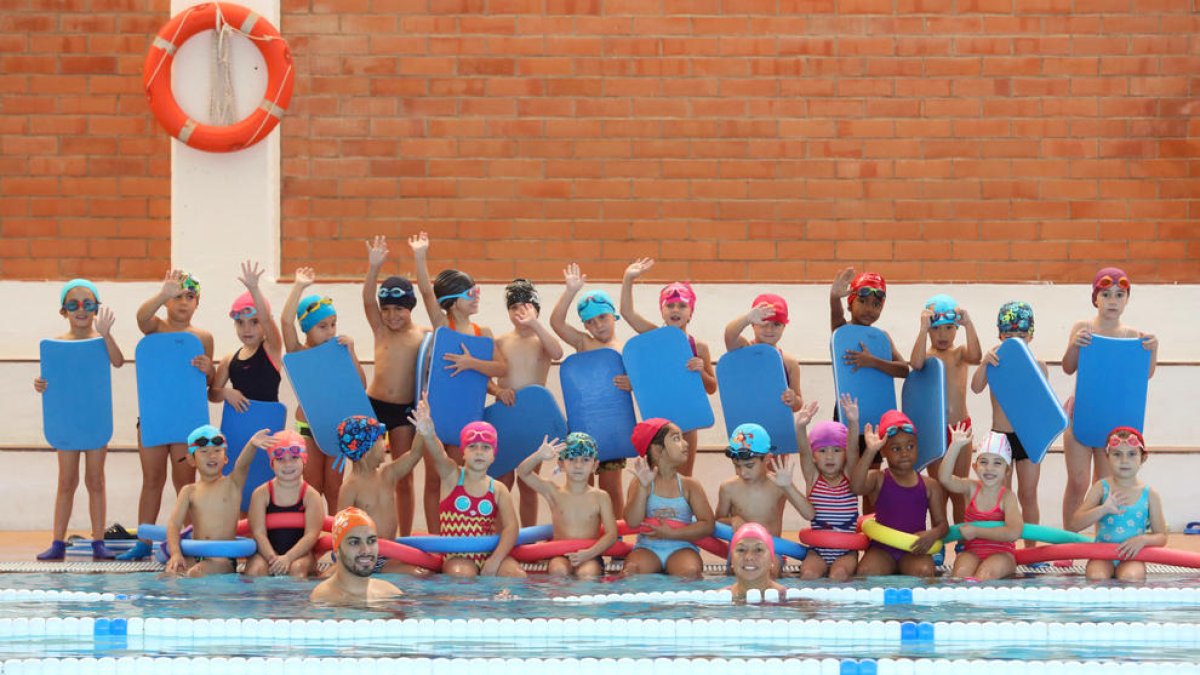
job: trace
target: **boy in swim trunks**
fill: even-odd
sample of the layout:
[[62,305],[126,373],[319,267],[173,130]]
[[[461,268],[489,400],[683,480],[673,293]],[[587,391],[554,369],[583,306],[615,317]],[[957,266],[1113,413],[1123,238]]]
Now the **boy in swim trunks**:
[[[1006,485],[1011,488],[1012,474],[1016,473],[1017,485],[1017,495],[1024,522],[1032,524],[1040,524],[1040,512],[1037,493],[1040,476],[1040,465],[1031,461],[1008,419],[993,393],[989,393],[992,409],[992,430],[1006,436],[1012,451],[1013,471],[1009,473]],[[1010,338],[1018,338],[1030,345],[1034,331],[1034,321],[1033,310],[1028,303],[1020,301],[1010,301],[1001,306],[997,321],[997,326],[1001,343]],[[998,351],[1001,345],[997,344],[984,355],[982,364],[976,369],[971,381],[972,392],[981,393],[988,385],[988,365],[998,366],[1000,362]],[[1044,376],[1048,377],[1048,368],[1044,361],[1038,360],[1038,366]],[[1027,546],[1033,546],[1035,542],[1026,542]]]
[[[200,295],[200,284],[194,277],[177,269],[168,270],[160,291],[139,306],[136,316],[139,328],[145,334],[179,332],[191,333],[200,339],[204,353],[192,359],[192,365],[205,374],[207,383],[211,384],[214,374],[212,360],[214,345],[212,334],[192,325],[191,321],[198,307]],[[161,506],[162,494],[168,467],[177,495],[184,486],[195,481],[196,473],[190,462],[184,461],[188,454],[186,445],[181,443],[147,447],[141,445],[140,422],[139,418],[139,449],[143,478],[138,508],[138,523],[156,523]],[[131,549],[117,556],[117,560],[138,560],[147,557],[151,551],[149,542],[142,540]],[[166,319],[161,319],[156,314],[160,307],[166,307]]]
[[[529,280],[519,278],[512,281],[505,289],[505,303],[514,329],[496,339],[495,349],[503,354],[508,365],[508,372],[504,376],[488,383],[489,392],[502,404],[510,406],[515,403],[517,391],[531,385],[546,386],[551,363],[564,357],[562,346],[552,332],[540,322],[540,300],[537,290]],[[521,525],[530,526],[537,524],[538,492],[523,480],[519,489],[519,511]],[[499,479],[511,490],[516,476],[515,471],[504,475]],[[535,475],[540,465],[532,470]]]
[[267,428],[256,432],[242,450],[229,476],[223,476],[221,472],[227,461],[225,438],[218,429],[210,425],[202,425],[189,434],[186,460],[198,473],[199,481],[184,487],[180,492],[173,512],[167,524],[167,544],[170,556],[166,566],[166,573],[191,577],[200,577],[212,574],[233,573],[236,569],[236,560],[228,558],[197,558],[185,557],[181,549],[181,529],[188,520],[193,524],[192,540],[231,540],[235,538],[243,488],[253,458],[258,449],[269,449],[275,442]]
[[419,403],[412,420],[419,436],[418,440],[441,481],[441,494],[438,515],[443,536],[500,535],[493,553],[447,554],[444,559],[443,573],[463,577],[488,576],[525,577],[525,572],[509,553],[516,543],[519,528],[510,493],[504,485],[491,479],[487,474],[498,450],[498,438],[494,427],[485,422],[471,422],[460,431],[460,442],[465,462],[461,468],[447,454],[436,434],[427,399],[423,398]]
[[[377,278],[389,252],[385,236],[378,236],[367,242],[368,269],[362,290],[364,311],[375,340],[374,349],[375,367],[367,393],[376,417],[386,426],[391,458],[396,459],[410,452],[415,433],[407,419],[413,410],[418,351],[429,328],[415,325],[411,317],[416,304],[416,293],[409,279],[399,276],[389,276],[380,285]],[[397,482],[395,500],[399,535],[406,536],[411,534],[415,505],[413,477],[410,472]]]
[[[570,263],[564,270],[565,287],[551,314],[550,325],[559,337],[578,352],[584,352],[607,348],[620,352],[624,343],[616,336],[615,326],[620,317],[616,312],[616,306],[609,294],[602,290],[596,290],[586,293],[576,304],[576,309],[586,331],[581,331],[567,324],[567,313],[572,302],[586,282],[586,275],[582,274],[577,263]],[[610,496],[614,513],[619,520],[622,516],[625,504],[621,482],[621,472],[625,465],[625,459],[600,461],[597,477],[598,486]],[[632,391],[627,374],[613,377],[613,385],[624,391]]]
[[[301,298],[305,290],[315,282],[315,271],[309,267],[296,269],[293,287],[282,310],[281,325],[285,348],[288,353],[296,352],[317,347],[332,339],[346,347],[365,388],[366,377],[355,351],[353,339],[348,335],[337,335],[337,314],[331,298],[314,294]],[[304,480],[325,497],[328,509],[333,510],[338,503],[338,494],[342,481],[342,475],[333,465],[331,458],[320,450],[301,407],[296,408],[296,426],[299,433],[306,438],[309,460],[305,465]],[[301,344],[296,328],[297,320],[306,340]]]
[[[803,407],[803,398],[800,387],[800,368],[798,359],[782,350],[778,345],[789,322],[788,305],[782,297],[772,294],[761,294],[754,299],[751,310],[744,315],[736,318],[726,326],[724,336],[726,348],[731,351],[755,344],[767,344],[775,347],[782,357],[787,386],[781,393],[781,401],[795,412]],[[753,343],[741,335],[747,326],[752,327],[754,338]]]
[[[248,559],[243,572],[246,576],[287,575],[301,579],[308,577],[315,568],[316,560],[313,549],[322,531],[325,514],[324,503],[319,494],[303,481],[303,467],[307,459],[307,447],[303,437],[291,429],[277,432],[272,437],[273,444],[268,451],[275,478],[253,490],[249,507],[248,518],[251,534],[257,543],[257,553]],[[277,513],[298,513],[304,516],[304,527],[267,527],[267,516]]]
[[331,575],[312,590],[310,597],[311,602],[338,604],[371,602],[390,599],[402,595],[402,591],[387,581],[371,578],[375,571],[378,554],[378,537],[374,522],[367,514],[356,508],[348,508],[335,515],[331,535],[336,561]]
[[[971,426],[966,400],[968,366],[981,364],[982,358],[980,343],[973,323],[966,310],[960,307],[954,299],[947,295],[936,295],[927,300],[921,315],[920,328],[911,356],[912,370],[921,370],[929,357],[939,358],[944,364],[946,400],[946,419],[948,426],[945,431],[947,446],[951,441],[951,428],[965,422],[968,431]],[[970,452],[960,453],[954,468],[954,475],[963,478],[968,477],[972,461]],[[962,522],[966,504],[965,496],[954,493],[949,495],[953,508],[954,523]],[[960,325],[966,329],[966,346],[955,347],[954,342]],[[927,470],[928,476],[937,477],[941,459],[929,463]]]
[[[550,508],[554,529],[553,540],[569,540],[574,539],[595,540],[592,545],[564,556],[556,556],[549,561],[547,571],[552,576],[575,576],[581,578],[598,578],[604,571],[602,555],[618,538],[617,524],[608,495],[601,490],[590,486],[589,481],[597,466],[598,449],[593,438],[586,433],[576,432],[568,435],[565,443],[545,440],[537,451],[518,466],[517,473],[521,480],[545,498]],[[543,462],[557,460],[558,471],[565,476],[565,483],[561,486],[538,477],[536,470]]]
[[[384,424],[373,418],[357,415],[345,418],[338,426],[339,455],[334,467],[341,467],[345,461],[349,461],[351,468],[344,480],[339,496],[339,510],[354,507],[364,510],[376,523],[379,536],[393,540],[397,531],[395,500],[397,481],[410,474],[423,455],[418,451],[409,452],[384,463],[388,447],[387,432]],[[388,560],[382,556],[378,558],[380,566],[377,572],[394,572],[424,576],[428,571],[423,568]]]
[[[945,537],[949,530],[946,519],[944,490],[935,478],[921,476],[914,468],[917,457],[917,431],[909,418],[899,411],[891,410],[883,415],[877,432],[871,425],[864,426],[868,453],[855,466],[851,476],[851,488],[857,495],[871,495],[876,506],[876,519],[879,524],[901,532],[915,534],[918,539],[908,552],[877,542],[872,542],[858,565],[858,573],[865,576],[899,574],[923,577],[933,576],[936,570],[931,556],[927,553],[934,543]],[[871,468],[871,457],[882,450],[888,469],[880,470]]]

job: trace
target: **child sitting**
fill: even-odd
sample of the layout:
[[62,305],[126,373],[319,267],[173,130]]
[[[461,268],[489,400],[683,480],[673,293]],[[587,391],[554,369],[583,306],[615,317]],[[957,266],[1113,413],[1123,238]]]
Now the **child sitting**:
[[[789,322],[788,305],[781,296],[770,294],[761,294],[754,299],[751,310],[744,315],[734,319],[726,326],[724,336],[726,348],[731,351],[754,344],[767,344],[775,347],[781,355],[787,387],[781,392],[781,401],[795,412],[803,407],[803,399],[800,387],[800,368],[798,359],[783,351],[778,345]],[[754,342],[749,341],[740,334],[750,325],[754,335]]]
[[703,570],[699,549],[693,542],[711,534],[714,527],[714,517],[702,485],[693,478],[682,476],[678,471],[687,458],[687,448],[680,428],[664,418],[652,418],[636,424],[631,439],[639,458],[635,459],[632,471],[634,478],[629,485],[625,516],[627,526],[635,528],[645,525],[625,563],[623,576],[664,572],[670,575],[689,578],[699,578]]
[[[300,579],[308,577],[315,570],[316,560],[313,550],[324,524],[325,508],[320,495],[303,480],[303,468],[308,456],[304,438],[293,430],[285,430],[272,435],[273,444],[268,451],[275,478],[256,488],[252,494],[248,514],[250,531],[257,544],[257,553],[248,559],[243,572],[246,576],[287,575]],[[276,513],[304,513],[304,527],[267,527],[267,516]]]
[[1138,481],[1138,473],[1147,456],[1147,449],[1142,434],[1132,427],[1119,427],[1109,432],[1106,449],[1113,477],[1100,480],[1090,488],[1068,524],[1069,529],[1079,531],[1096,524],[1096,542],[1119,544],[1120,560],[1090,560],[1085,568],[1088,580],[1118,579],[1124,581],[1144,581],[1146,574],[1145,564],[1131,559],[1147,546],[1164,546],[1167,541],[1167,527],[1159,495],[1154,489]]
[[[1005,486],[1012,460],[1012,449],[1004,433],[990,432],[985,443],[978,450],[974,464],[978,481],[960,478],[952,474],[954,461],[961,450],[969,445],[972,439],[965,421],[952,429],[952,440],[939,474],[940,483],[948,491],[971,497],[965,509],[965,521],[959,527],[964,543],[964,550],[959,552],[954,562],[952,573],[956,578],[972,578],[982,581],[1010,577],[1015,572],[1014,541],[1021,536],[1023,522],[1017,500]],[[1003,527],[984,528],[971,525],[978,522],[1001,522]]]
[[243,487],[256,450],[270,448],[275,442],[267,429],[260,430],[248,441],[229,476],[222,476],[222,470],[227,462],[225,438],[218,429],[210,425],[203,425],[189,434],[186,460],[199,475],[199,481],[184,487],[179,494],[167,527],[167,544],[170,555],[165,571],[169,574],[180,574],[195,578],[212,574],[233,573],[236,569],[236,560],[229,558],[193,558],[184,556],[181,547],[181,531],[186,521],[193,523],[192,538],[196,540],[231,540],[235,537]]
[[[917,431],[909,418],[900,411],[892,410],[882,415],[877,433],[870,424],[863,428],[868,453],[855,465],[851,478],[851,488],[857,494],[871,496],[876,506],[876,520],[880,524],[898,531],[918,535],[915,544],[907,551],[873,541],[858,566],[858,573],[865,576],[900,574],[922,577],[934,576],[935,568],[929,549],[948,533],[945,510],[945,495],[942,487],[935,479],[922,476],[914,470],[917,454]],[[882,449],[887,465],[885,470],[871,469],[871,459]],[[927,514],[931,525],[926,526]]]
[[735,428],[725,452],[732,462],[737,474],[720,485],[715,519],[730,525],[735,532],[743,523],[754,522],[763,525],[772,536],[781,536],[785,503],[791,503],[804,518],[811,520],[814,516],[813,506],[794,485],[788,455],[773,455],[775,448],[766,429],[755,423],[746,423]]
[[[849,533],[857,531],[858,501],[851,489],[847,473],[852,472],[858,461],[859,434],[858,430],[859,414],[857,400],[845,393],[840,402],[846,414],[846,424],[834,421],[817,422],[811,429],[807,428],[819,408],[814,401],[796,414],[795,419],[801,466],[808,488],[808,499],[815,513],[811,520],[812,529]],[[854,574],[858,564],[858,554],[855,550],[821,547],[813,547],[815,555],[807,555],[801,565],[801,576],[805,579],[815,579],[828,575],[831,580],[844,581]]]
[[[547,565],[550,576],[575,576],[581,578],[596,578],[604,572],[602,555],[618,538],[617,524],[608,495],[601,490],[590,486],[589,481],[598,464],[598,449],[593,438],[586,433],[576,432],[568,435],[565,444],[544,441],[538,450],[518,466],[517,473],[521,480],[546,499],[551,511],[555,540],[572,539],[595,540],[592,545],[582,550],[552,558]],[[565,477],[565,485],[559,486],[538,476],[536,470],[543,461],[555,461]]]

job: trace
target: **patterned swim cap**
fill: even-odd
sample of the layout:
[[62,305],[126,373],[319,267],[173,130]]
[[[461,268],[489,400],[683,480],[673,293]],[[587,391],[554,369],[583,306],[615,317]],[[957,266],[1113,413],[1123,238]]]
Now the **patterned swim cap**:
[[998,330],[1001,335],[1008,333],[1027,333],[1032,336],[1034,329],[1034,319],[1032,307],[1024,301],[1010,301],[1001,306],[998,316],[997,323]]
[[568,435],[565,442],[566,446],[559,454],[559,460],[570,460],[577,457],[598,458],[598,447],[593,437],[583,432],[573,432]]
[[385,437],[387,432],[386,427],[375,418],[362,415],[354,415],[344,419],[337,427],[339,456],[333,467],[340,470],[346,460],[357,461],[367,454],[378,439]]

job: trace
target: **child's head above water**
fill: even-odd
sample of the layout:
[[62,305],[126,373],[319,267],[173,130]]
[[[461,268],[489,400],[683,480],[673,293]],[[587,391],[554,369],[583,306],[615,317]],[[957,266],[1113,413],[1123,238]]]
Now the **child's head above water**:
[[696,305],[697,297],[691,284],[683,280],[666,285],[660,292],[659,303],[663,320],[668,325],[683,328],[690,322]]
[[337,314],[331,298],[314,295],[309,295],[300,300],[297,312],[297,317],[301,330],[306,335],[309,346],[317,346],[336,336]]
[[602,342],[606,342],[612,339],[615,328],[615,322],[621,318],[616,313],[616,307],[610,295],[602,290],[596,290],[586,293],[577,303],[576,308],[580,318],[588,332],[596,339]]
[[909,417],[897,410],[890,410],[881,417],[878,430],[879,438],[885,442],[882,451],[884,458],[888,463],[889,469],[911,470],[917,459],[917,430]]
[[445,269],[438,274],[433,283],[433,289],[440,307],[447,312],[455,307],[469,315],[478,312],[479,306],[480,290],[470,275],[456,269]]
[[847,300],[849,310],[854,323],[862,325],[872,325],[880,316],[886,297],[886,282],[881,275],[871,272],[863,272],[856,276],[850,283],[850,294]]
[[381,441],[386,444],[387,433],[386,426],[373,417],[355,415],[343,419],[337,426],[339,457],[335,460],[334,468],[340,470],[346,460],[357,462],[369,453],[375,445]]
[[1012,464],[1013,458],[1011,445],[1006,434],[1001,432],[991,431],[985,438],[983,443],[978,447],[974,465],[976,473],[985,485],[993,486],[1004,480],[1008,469]]
[[997,327],[1000,339],[1012,337],[1032,338],[1034,331],[1034,317],[1031,305],[1023,301],[1008,301],[1000,307],[997,320]]
[[843,423],[832,421],[821,421],[811,426],[808,431],[809,444],[814,457],[814,461],[819,471],[825,475],[836,475],[844,472],[848,439],[848,429]]
[[[1131,292],[1131,281],[1127,274],[1119,268],[1113,267],[1108,267],[1097,270],[1092,283],[1092,305],[1103,311],[1115,311],[1118,316],[1123,310]],[[1105,300],[1104,307],[1101,307],[1101,300]]]

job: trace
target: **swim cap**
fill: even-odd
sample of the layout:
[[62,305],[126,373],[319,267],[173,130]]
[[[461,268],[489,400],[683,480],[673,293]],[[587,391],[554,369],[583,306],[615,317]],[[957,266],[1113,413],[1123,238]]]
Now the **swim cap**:
[[577,303],[577,310],[581,321],[585,322],[591,319],[604,314],[612,314],[617,321],[621,318],[616,313],[616,307],[611,297],[604,290],[594,290],[585,294]]
[[671,423],[666,418],[650,418],[638,423],[633,430],[631,437],[631,441],[635,449],[640,456],[645,457],[648,453],[651,444],[654,438],[662,428]]
[[859,296],[860,289],[874,289],[881,302],[886,298],[886,283],[883,277],[877,273],[869,272],[863,272],[856,276],[850,283],[850,289],[851,293],[848,299],[849,303],[853,303],[855,299]]
[[[230,310],[230,317],[234,319],[241,318],[251,318],[257,314],[257,309],[256,304],[250,292],[246,291],[237,297],[232,304]],[[269,304],[264,297],[264,311],[269,313],[270,309]]]
[[1138,443],[1128,443],[1141,449],[1143,453],[1148,452],[1148,448],[1145,443],[1143,435],[1135,428],[1128,426],[1119,426],[1110,431],[1107,436],[1108,447],[1113,447],[1112,441],[1118,433],[1123,433],[1127,434],[1126,438],[1132,439],[1136,439]]
[[389,305],[398,306],[405,309],[412,310],[416,304],[416,296],[411,283],[408,279],[398,276],[391,276],[384,280],[377,291],[378,302],[381,307]]
[[297,317],[302,332],[306,333],[325,318],[337,315],[332,299],[315,295],[310,295],[302,299],[299,304]]
[[977,455],[988,454],[994,454],[1000,456],[1004,461],[1006,465],[1012,465],[1012,447],[1006,435],[1002,432],[990,431],[984,442],[977,450]]
[[444,310],[449,310],[463,293],[467,292],[476,285],[473,279],[467,273],[452,269],[447,269],[440,272],[434,280],[433,287],[439,306]]
[[76,278],[65,283],[60,292],[60,305],[65,303],[67,294],[73,289],[82,287],[88,290],[92,293],[94,299],[98,304],[100,301],[98,290],[94,283],[89,280],[81,278]]
[[[880,420],[878,431],[879,438],[886,439],[900,431],[904,431],[916,435],[916,429],[910,418],[902,412],[898,410],[889,410],[883,414]],[[892,432],[891,429],[896,429],[896,432]],[[909,427],[906,429],[902,427]]]
[[733,549],[742,539],[756,539],[763,542],[771,558],[775,557],[774,537],[769,533],[763,525],[755,522],[746,522],[736,530],[730,541],[730,549]]
[[848,441],[848,429],[843,423],[825,420],[817,423],[810,428],[808,432],[809,446],[815,452],[818,448],[829,447],[839,447],[846,450]]
[[337,513],[334,517],[331,532],[334,551],[337,551],[348,532],[356,527],[365,526],[375,531],[376,525],[372,518],[364,511],[355,507],[348,507]]
[[291,429],[286,429],[271,435],[274,443],[268,451],[268,454],[271,459],[278,459],[276,453],[281,452],[290,448],[300,448],[299,456],[302,461],[306,462],[308,458],[307,447],[303,436]]
[[179,282],[183,291],[193,291],[198,297],[200,294],[200,284],[198,280],[190,274],[184,273]]
[[[225,439],[220,429],[208,424],[199,427],[192,431],[188,436],[187,441],[189,454],[194,454],[199,447],[204,447],[210,444],[220,446],[225,445]],[[203,443],[198,442],[203,439]]]
[[573,432],[568,435],[565,442],[566,446],[559,454],[559,460],[570,460],[577,457],[598,458],[598,449],[594,438],[586,433],[582,432]]
[[533,284],[529,280],[522,278],[516,278],[505,287],[505,296],[506,308],[510,308],[519,304],[531,304],[540,314],[540,300],[539,295]]
[[694,310],[696,305],[696,295],[690,283],[683,281],[679,281],[667,285],[660,292],[660,299],[659,297],[660,308],[671,302],[684,302]]
[[771,444],[769,433],[760,425],[753,423],[744,423],[735,428],[729,439],[729,446],[726,450],[726,455],[734,459],[747,459],[756,455],[760,456],[768,454],[775,449]]
[[1092,285],[1092,300],[1093,306],[1098,306],[1097,299],[1099,291],[1115,285],[1126,290],[1127,296],[1131,291],[1131,281],[1126,273],[1119,268],[1113,267],[1108,267],[1099,270],[1094,277]]
[[789,324],[788,311],[788,306],[785,300],[780,296],[773,294],[761,294],[752,301],[752,307],[756,307],[764,303],[769,304],[774,308],[774,314],[765,320],[779,323],[785,325]]
[[1010,301],[1001,306],[998,316],[997,323],[998,330],[1001,335],[1008,333],[1027,333],[1032,335],[1034,330],[1034,319],[1032,307],[1028,303],[1021,301]]
[[928,299],[925,304],[925,307],[931,309],[933,313],[931,320],[930,326],[934,327],[942,325],[957,325],[961,316],[957,310],[957,303],[951,296],[943,294],[938,294]]
[[370,451],[377,440],[386,436],[387,428],[375,418],[362,415],[355,415],[346,418],[337,425],[339,457],[335,460],[334,468],[339,469],[344,466],[345,460],[357,461]]
[[481,421],[474,421],[464,426],[460,432],[460,447],[463,448],[473,443],[480,442],[490,445],[494,451],[498,451],[498,433],[494,426],[487,422]]

